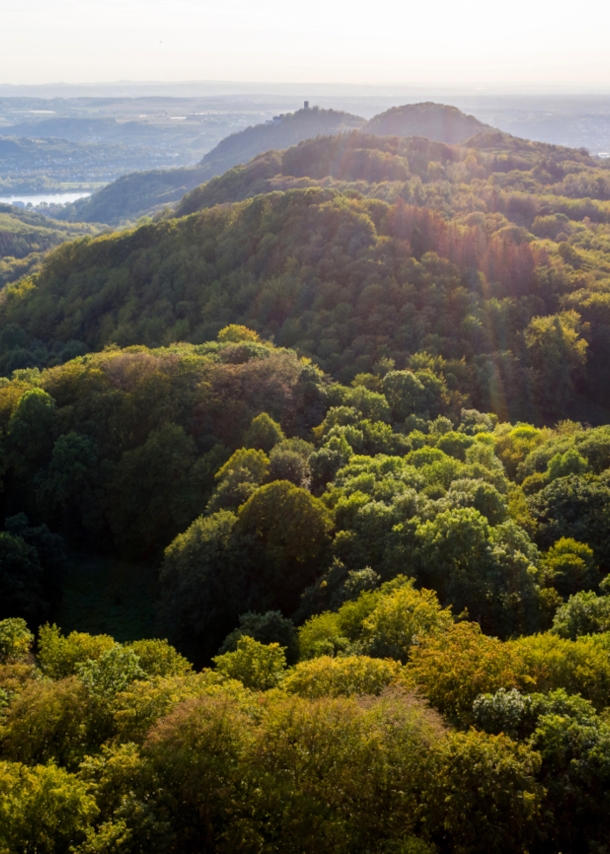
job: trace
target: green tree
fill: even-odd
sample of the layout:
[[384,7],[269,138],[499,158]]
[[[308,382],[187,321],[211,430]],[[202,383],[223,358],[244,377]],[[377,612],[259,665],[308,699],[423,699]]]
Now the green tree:
[[54,399],[41,388],[33,388],[24,392],[10,418],[7,430],[10,452],[18,473],[22,476],[29,472],[32,473],[45,462],[52,449],[57,420],[57,407]]
[[91,502],[91,492],[95,479],[95,472],[98,460],[97,448],[91,438],[72,431],[60,436],[54,444],[50,463],[41,485],[42,502],[50,502],[52,513],[55,508],[66,514],[77,514],[81,519],[86,513]]
[[327,550],[332,523],[331,515],[323,503],[306,491],[286,481],[276,481],[258,489],[238,511],[238,529],[246,536],[251,537],[258,551],[257,568],[261,581],[269,595],[271,605],[289,611],[296,607],[299,594],[323,568],[323,560]]
[[571,539],[588,546],[593,549],[595,559],[603,573],[610,571],[610,489],[607,483],[600,478],[578,475],[571,475],[566,477],[558,478],[529,498],[528,503],[533,517],[538,524],[537,540],[542,547],[550,548],[554,543],[563,538]]
[[247,635],[244,635],[237,640],[236,650],[219,655],[212,659],[219,672],[230,678],[237,679],[247,688],[260,691],[264,691],[279,685],[283,677],[286,666],[286,659],[285,650],[276,643],[262,644]]
[[136,655],[138,659],[138,664],[144,673],[150,677],[182,676],[192,671],[192,666],[188,660],[174,649],[166,640],[156,639],[154,640],[140,640],[131,642],[127,645]]
[[94,713],[85,687],[75,676],[56,681],[32,680],[15,697],[5,713],[3,736],[4,757],[29,764],[54,762],[75,771],[86,753],[95,749],[97,740],[94,724]]
[[569,597],[568,601],[559,607],[555,615],[553,621],[552,631],[561,637],[574,640],[578,637],[591,634],[610,632],[610,596],[598,596],[592,591],[581,591]]
[[239,626],[226,637],[219,651],[221,654],[235,650],[239,639],[243,636],[248,636],[263,644],[277,643],[285,649],[287,662],[292,665],[298,658],[298,644],[296,628],[292,620],[285,617],[278,611],[268,611],[263,613],[248,612],[239,616]]
[[244,436],[244,447],[259,450],[269,454],[274,447],[284,440],[285,436],[279,424],[272,419],[265,411],[254,418],[249,428]]
[[104,700],[113,699],[116,694],[122,691],[135,680],[145,678],[145,671],[140,667],[139,658],[133,648],[125,647],[116,644],[104,652],[95,660],[88,660],[77,665],[76,671],[87,690],[92,696]]
[[39,629],[39,634],[37,655],[39,667],[47,677],[57,680],[76,674],[78,665],[90,661],[96,660],[115,645],[114,639],[108,635],[94,635],[78,632],[72,632],[66,637],[62,636],[60,629],[55,625],[46,624]]
[[26,661],[29,655],[34,639],[33,635],[28,628],[25,620],[18,618],[11,618],[0,620],[0,664]]
[[[412,645],[429,632],[443,632],[452,624],[453,620],[449,609],[442,610],[434,591],[413,589],[413,580],[410,579],[392,591],[389,584],[381,588],[380,595],[373,610],[362,622],[361,638],[362,646],[370,655],[397,659],[405,663],[408,658]],[[389,587],[388,593],[383,591]]]
[[222,510],[237,510],[269,476],[269,459],[263,450],[240,448],[220,467],[215,476],[217,486],[206,508],[208,513],[212,513]]
[[216,652],[223,639],[234,627],[240,613],[245,613],[253,604],[253,592],[251,588],[249,572],[251,561],[247,544],[236,530],[237,517],[224,509],[208,517],[200,517],[182,534],[177,537],[166,550],[160,573],[161,593],[161,612],[164,625],[170,637],[198,663],[203,663]]
[[574,382],[582,373],[586,363],[587,343],[581,336],[582,328],[580,316],[574,310],[560,314],[543,317],[535,317],[531,320],[524,333],[529,361],[535,372],[535,387],[536,399],[545,414],[557,417],[564,413],[566,405],[572,398],[574,391]]
[[404,421],[409,415],[417,415],[426,418],[434,418],[444,410],[447,404],[447,392],[443,381],[428,371],[389,371],[383,379],[383,390],[391,408],[392,416],[395,421]]
[[85,836],[99,812],[92,794],[88,793],[86,784],[73,775],[52,765],[29,768],[19,763],[0,762],[0,849],[7,854],[28,854],[35,851],[41,854],[68,854]]
[[593,550],[587,545],[568,537],[561,537],[542,557],[541,565],[547,583],[553,585],[564,598],[580,591],[595,588],[599,582],[599,572],[596,564]]
[[539,839],[543,798],[543,789],[536,779],[540,766],[539,755],[525,745],[517,744],[504,735],[493,736],[471,730],[466,733],[452,733],[438,747],[436,773],[430,778],[430,788],[427,794],[427,821],[432,829],[433,838],[447,851],[454,851],[507,854],[525,851]]
[[182,426],[169,423],[151,433],[144,444],[138,448],[125,452],[118,464],[108,490],[109,511],[108,516],[115,540],[122,550],[132,556],[141,556],[167,543],[178,532],[178,521],[181,515],[180,496],[195,460],[195,444],[192,438],[186,435]]
[[336,657],[320,656],[308,661],[302,662],[286,675],[282,683],[282,689],[289,693],[312,699],[326,696],[330,697],[360,695],[378,695],[391,684],[408,684],[399,663],[361,655]]
[[507,636],[519,628],[523,629],[536,624],[539,598],[532,561],[536,556],[536,549],[523,532],[511,523],[492,528],[481,514],[472,508],[466,508],[440,512],[434,520],[421,523],[416,532],[421,580],[438,591],[441,602],[452,605],[457,614],[465,609],[491,633]]

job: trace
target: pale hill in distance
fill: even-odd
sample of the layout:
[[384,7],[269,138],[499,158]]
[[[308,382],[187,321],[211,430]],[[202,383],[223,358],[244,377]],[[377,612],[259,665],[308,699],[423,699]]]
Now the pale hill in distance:
[[489,125],[483,123],[471,115],[467,115],[456,107],[429,102],[410,104],[392,108],[374,117],[362,128],[365,133],[381,136],[393,136],[406,137],[417,136],[436,141],[452,144],[457,144],[479,133],[490,129]]
[[201,165],[210,173],[209,178],[219,175],[237,164],[246,163],[259,153],[271,149],[282,149],[287,148],[307,139],[322,135],[333,135],[361,128],[366,123],[363,118],[341,111],[315,107],[300,109],[294,113],[278,116],[269,122],[249,127],[242,131],[232,134],[223,140],[202,158]]

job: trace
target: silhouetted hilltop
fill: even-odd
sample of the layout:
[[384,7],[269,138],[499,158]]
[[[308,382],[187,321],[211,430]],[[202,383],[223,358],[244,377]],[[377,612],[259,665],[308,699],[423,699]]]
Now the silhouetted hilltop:
[[489,126],[481,122],[472,115],[467,115],[455,107],[431,102],[417,103],[392,108],[376,116],[364,125],[363,130],[367,133],[384,136],[398,136],[402,137],[419,136],[433,140],[453,144],[461,142],[478,133],[489,129]]
[[328,110],[315,107],[310,109],[302,109],[294,113],[279,116],[270,122],[249,127],[224,139],[211,151],[204,156],[200,164],[207,169],[210,178],[223,173],[234,165],[247,162],[258,154],[269,149],[283,149],[294,145],[303,140],[321,135],[335,134],[359,128],[365,124],[365,119],[342,111]]

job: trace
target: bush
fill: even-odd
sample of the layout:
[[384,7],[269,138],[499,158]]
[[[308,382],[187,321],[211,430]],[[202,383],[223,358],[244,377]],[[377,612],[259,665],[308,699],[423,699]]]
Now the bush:
[[64,770],[51,765],[29,768],[19,763],[0,762],[0,851],[12,854],[68,854],[86,837],[86,833],[99,812],[93,795],[89,793],[86,784]]
[[37,656],[39,665],[44,674],[53,679],[60,679],[76,673],[78,665],[90,660],[96,660],[105,652],[115,645],[114,639],[108,635],[91,635],[86,633],[72,632],[67,637],[63,637],[59,628],[55,625],[47,625],[41,627],[39,631],[38,652]]
[[401,666],[396,662],[371,658],[361,655],[335,658],[321,656],[309,661],[302,662],[290,671],[282,683],[282,689],[289,693],[312,699],[327,696],[331,697],[361,695],[378,695],[392,683],[406,684]]
[[0,621],[0,664],[12,663],[26,661],[29,655],[34,638],[33,634],[29,630],[24,619],[17,618],[11,618]]
[[593,591],[582,591],[570,597],[568,601],[559,608],[554,617],[552,631],[560,637],[575,640],[580,636],[610,631],[610,596],[599,597]]
[[240,681],[247,688],[260,691],[264,691],[277,686],[281,681],[285,673],[286,661],[285,650],[276,643],[266,645],[258,642],[245,634],[237,642],[237,647],[235,651],[216,656],[213,660],[219,672],[226,676]]

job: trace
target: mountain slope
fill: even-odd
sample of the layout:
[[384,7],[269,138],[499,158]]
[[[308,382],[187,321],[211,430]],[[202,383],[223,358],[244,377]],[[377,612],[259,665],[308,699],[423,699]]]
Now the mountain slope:
[[[71,221],[102,222],[114,225],[134,220],[163,206],[180,200],[185,193],[266,151],[281,150],[320,136],[343,134],[361,129],[371,136],[417,136],[447,143],[458,142],[490,128],[471,116],[467,116],[456,108],[434,103],[425,103],[394,108],[366,122],[362,118],[343,112],[318,108],[304,109],[277,117],[274,121],[249,127],[224,139],[204,157],[198,167],[128,174],[89,197],[72,205],[60,216]],[[386,169],[379,171],[380,163],[371,156],[361,167],[362,177],[369,182],[375,180],[374,173],[380,174],[377,180],[389,180]],[[405,177],[405,169],[399,168],[395,178]],[[384,152],[393,150],[391,145],[381,147]],[[364,145],[369,150],[374,147],[369,141]],[[320,177],[320,166],[316,165],[316,175]],[[181,211],[186,213],[189,202]],[[309,168],[314,163],[310,157]]]
[[363,132],[384,136],[398,136],[403,137],[418,136],[437,141],[453,144],[462,142],[480,132],[489,129],[489,126],[481,122],[472,115],[466,115],[456,107],[429,102],[410,104],[392,108],[372,118],[363,128]]
[[[465,404],[506,416],[546,421],[575,416],[591,422],[607,418],[608,412],[594,409],[610,405],[609,317],[610,291],[606,247],[610,245],[610,203],[500,189],[493,183],[482,192],[477,181],[454,198],[458,209],[450,221],[430,207],[353,197],[322,187],[275,192],[116,235],[59,247],[45,262],[34,282],[19,283],[5,292],[0,329],[16,323],[31,342],[44,341],[50,354],[71,340],[98,351],[108,344],[157,346],[177,341],[204,342],[229,322],[243,323],[283,346],[295,347],[345,383],[386,358],[402,368],[414,353],[426,351],[425,360],[441,358]],[[20,342],[20,359],[35,346]],[[13,364],[10,350],[0,357]]]
[[271,149],[284,149],[306,139],[322,135],[336,134],[361,127],[364,123],[364,119],[341,111],[326,110],[315,107],[311,109],[302,109],[291,114],[282,115],[272,122],[249,127],[224,139],[202,159],[201,164],[207,171],[210,178],[223,173],[234,165],[247,162],[259,153]]
[[85,235],[92,235],[100,232],[94,226],[80,223],[68,224],[50,219],[41,214],[8,205],[0,205],[0,286],[13,281],[26,274],[39,264],[45,252],[68,240],[72,240]]
[[[418,137],[379,137],[354,130],[351,134],[307,140],[283,152],[269,151],[196,188],[184,197],[176,210],[177,217],[217,204],[238,201],[261,193],[311,186],[329,187],[384,199],[393,199],[398,196],[411,203],[431,205],[448,213],[477,208],[476,195],[484,189],[476,181],[486,181],[490,187],[516,188],[535,183],[539,193],[549,192],[556,196],[587,196],[607,198],[605,178],[609,173],[601,164],[581,151],[522,140],[494,131],[479,134],[458,147]],[[559,199],[550,199],[551,209],[557,206]]]
[[308,138],[323,134],[336,134],[359,127],[364,123],[364,119],[343,112],[313,108],[281,116],[275,121],[250,127],[226,138],[204,157],[198,167],[133,173],[124,176],[93,195],[70,206],[62,217],[72,221],[101,222],[117,225],[124,221],[131,221],[160,207],[180,200],[185,193],[239,163],[244,163],[265,150],[285,148]]
[[106,223],[118,226],[122,221],[133,221],[155,209],[179,200],[190,190],[207,180],[206,173],[199,167],[131,173],[120,178],[89,197],[79,200],[66,208],[60,215],[64,219],[74,222]]

